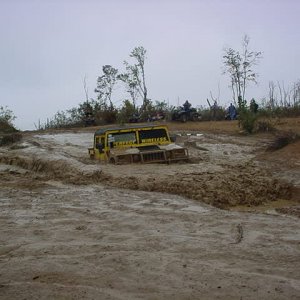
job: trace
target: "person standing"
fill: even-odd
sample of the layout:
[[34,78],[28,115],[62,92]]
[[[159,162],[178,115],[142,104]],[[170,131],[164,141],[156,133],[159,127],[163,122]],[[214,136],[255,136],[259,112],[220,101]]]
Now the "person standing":
[[229,113],[230,120],[235,120],[236,118],[236,110],[235,106],[231,103],[228,109],[228,113]]

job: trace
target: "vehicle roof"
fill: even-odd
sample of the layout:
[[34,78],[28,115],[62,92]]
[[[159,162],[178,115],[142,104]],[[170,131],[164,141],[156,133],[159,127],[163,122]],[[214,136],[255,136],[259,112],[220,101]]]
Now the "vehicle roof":
[[137,129],[152,128],[163,127],[167,128],[167,126],[165,125],[149,124],[149,123],[147,124],[129,125],[122,126],[116,127],[109,127],[101,128],[97,130],[96,129],[95,135],[102,135],[106,133],[108,131],[118,131],[130,129]]

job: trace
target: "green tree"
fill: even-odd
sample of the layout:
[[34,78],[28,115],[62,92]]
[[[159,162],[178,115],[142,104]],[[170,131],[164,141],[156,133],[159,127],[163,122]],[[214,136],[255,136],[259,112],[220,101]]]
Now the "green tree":
[[143,111],[147,106],[149,102],[149,100],[147,97],[147,93],[148,93],[146,85],[145,74],[146,49],[144,47],[140,46],[141,47],[136,47],[131,51],[130,55],[136,62],[135,64],[131,65],[126,61],[124,63],[126,67],[127,73],[138,94],[142,97],[143,101],[142,107]]
[[[115,86],[117,80],[117,76],[118,70],[114,68],[110,65],[105,65],[102,67],[103,75],[98,77],[97,82],[97,86],[95,90],[95,91],[98,95],[97,97],[104,109],[105,110],[110,109],[108,110],[112,110],[114,109],[113,104],[111,99],[114,86]],[[109,105],[108,107],[108,103],[109,101]]]
[[243,48],[241,53],[238,51],[231,48],[225,49],[225,53],[223,56],[223,62],[225,69],[223,74],[229,74],[231,83],[231,87],[233,95],[233,99],[236,104],[237,102],[240,108],[246,104],[245,96],[248,83],[252,82],[257,83],[257,79],[258,75],[253,69],[254,66],[258,64],[258,63],[261,58],[261,52],[251,51],[249,49],[249,45],[250,39],[246,34],[243,39]]
[[117,76],[118,80],[122,81],[125,85],[126,86],[126,90],[129,94],[131,98],[132,102],[134,108],[136,108],[136,104],[139,93],[138,82],[138,80],[133,72],[130,72],[130,68],[127,64],[126,69],[127,73],[120,74]]

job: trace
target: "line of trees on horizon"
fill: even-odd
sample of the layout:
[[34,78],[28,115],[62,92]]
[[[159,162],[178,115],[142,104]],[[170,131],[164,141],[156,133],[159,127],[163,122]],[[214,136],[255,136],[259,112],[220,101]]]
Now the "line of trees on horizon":
[[[124,61],[125,70],[122,72],[110,65],[106,65],[102,66],[102,74],[97,79],[95,91],[97,97],[94,99],[89,97],[85,77],[83,82],[86,99],[76,107],[64,112],[59,112],[42,126],[38,124],[37,129],[45,128],[71,126],[76,124],[80,125],[88,117],[92,116],[98,125],[113,123],[117,122],[122,123],[129,122],[133,115],[138,116],[142,120],[147,120],[152,115],[159,113],[163,113],[168,120],[175,109],[174,105],[169,105],[165,100],[159,101],[153,101],[148,98],[148,91],[146,83],[146,72],[145,68],[146,56],[147,51],[143,46],[133,48],[129,56],[132,62]],[[241,126],[249,132],[252,132],[258,116],[258,106],[261,114],[268,115],[276,113],[279,116],[292,116],[299,115],[300,105],[300,80],[293,84],[293,88],[286,88],[284,83],[270,81],[268,97],[261,99],[260,103],[256,100],[252,98],[247,103],[246,96],[247,89],[250,84],[257,84],[258,80],[258,74],[255,69],[262,59],[262,52],[250,50],[250,39],[248,35],[244,35],[242,42],[242,47],[241,51],[230,48],[223,49],[223,74],[229,76],[230,82],[229,87],[232,92],[232,101],[237,108]],[[212,106],[207,98],[209,107],[202,106],[198,107],[198,113],[202,116],[202,120],[210,120],[214,114],[214,120],[224,120],[226,113],[226,108],[219,105],[219,96],[215,99],[210,91],[211,100],[215,103]],[[114,104],[111,97],[118,82],[121,82],[124,86],[128,96],[119,107]],[[137,105],[139,99],[143,100],[141,106]],[[212,108],[215,110],[213,114],[211,112]]]
[[[102,65],[102,74],[97,77],[95,90],[96,98],[89,97],[89,93],[85,77],[83,83],[85,99],[77,106],[64,111],[59,111],[45,122],[34,124],[37,130],[52,128],[83,126],[89,118],[93,125],[101,125],[113,123],[128,123],[133,116],[137,116],[141,120],[149,120],[149,117],[160,113],[168,120],[176,107],[163,100],[152,101],[148,96],[148,90],[146,82],[146,49],[142,46],[134,48],[129,55],[130,61],[123,61],[124,71],[120,72],[117,68],[110,65]],[[250,121],[252,129],[246,129],[252,132],[257,116],[257,111],[266,114],[275,114],[279,116],[293,116],[300,115],[300,80],[294,83],[288,89],[283,82],[269,82],[268,96],[258,101],[252,98],[247,102],[246,97],[247,87],[251,84],[257,84],[258,74],[255,69],[262,59],[262,52],[250,50],[250,39],[246,34],[243,38],[241,51],[231,48],[223,49],[223,74],[229,77],[229,87],[232,92],[232,101],[237,108],[240,120],[245,120],[248,125]],[[201,106],[197,107],[198,113],[202,116],[202,120],[210,120],[212,107],[218,112],[214,112],[214,120],[224,120],[226,113],[226,108],[219,105],[219,96],[215,99],[210,91],[211,100],[215,103],[212,106],[207,98],[209,107]],[[113,101],[113,94],[118,83],[123,85],[127,96],[117,108]],[[0,107],[0,121],[6,120],[11,125],[15,117],[8,108]],[[138,105],[140,99],[142,104]]]

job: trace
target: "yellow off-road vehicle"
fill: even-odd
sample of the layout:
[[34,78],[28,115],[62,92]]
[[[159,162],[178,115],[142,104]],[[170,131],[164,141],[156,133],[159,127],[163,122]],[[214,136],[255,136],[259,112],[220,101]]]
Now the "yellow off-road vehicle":
[[169,163],[173,161],[188,160],[188,150],[185,148],[175,144],[171,140],[167,126],[163,125],[151,125],[139,125],[119,127],[115,128],[109,127],[99,129],[95,132],[94,137],[93,148],[88,149],[91,158],[116,164],[125,163],[148,163],[165,162]]

